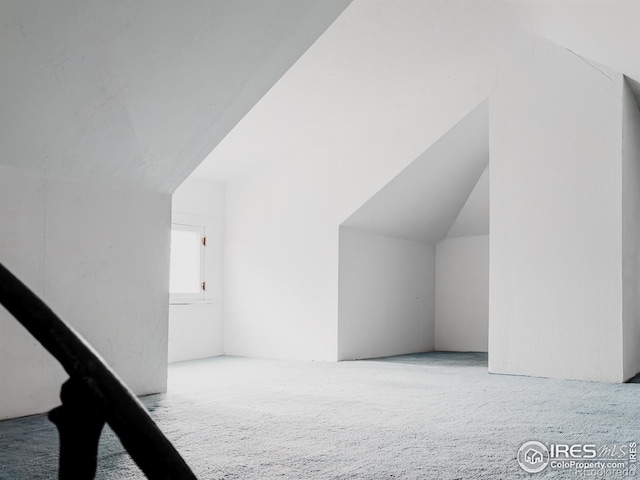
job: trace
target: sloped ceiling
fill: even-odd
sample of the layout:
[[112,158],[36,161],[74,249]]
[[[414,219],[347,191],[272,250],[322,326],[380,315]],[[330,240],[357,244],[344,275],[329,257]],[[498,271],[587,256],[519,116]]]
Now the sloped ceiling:
[[436,243],[445,237],[479,179],[489,160],[488,103],[483,102],[421,155],[343,223],[346,226],[375,233],[431,243]]
[[[513,32],[527,29],[640,81],[640,1],[597,0],[576,2],[523,0],[515,2],[501,0],[453,1],[356,0],[346,9],[351,0],[184,0],[178,1],[4,0],[1,7],[0,38],[0,163],[66,175],[128,182],[148,188],[171,191],[210,153],[197,175],[227,182],[284,158],[300,158],[306,149],[320,147],[334,131],[347,132],[355,126],[364,131],[398,105],[454,79],[480,65],[492,65],[497,48],[510,44]],[[269,89],[269,94],[245,116]],[[277,80],[302,56],[281,80]]]
[[483,172],[447,234],[447,238],[483,235],[489,234],[490,222],[490,198],[489,167],[487,166]]
[[543,37],[576,53],[634,78],[640,81],[640,2],[636,0],[591,0],[569,1],[560,0],[550,1],[526,0],[517,2],[516,19],[524,27]]
[[119,181],[171,192],[195,167],[348,5],[349,0],[222,0],[140,1],[4,0],[1,7],[0,38],[0,164],[42,170],[61,175]]
[[[355,0],[319,39],[212,152],[193,174],[218,181],[231,181],[269,169],[279,162],[304,161],[308,151],[322,149],[341,133],[347,137],[355,131],[375,131],[375,125],[398,105],[429,94],[440,95],[438,89],[480,65],[495,66],[496,62],[512,55],[529,54],[511,46],[518,44],[517,37],[525,31],[544,36],[576,53],[620,71],[633,78],[640,79],[640,0],[583,0],[579,1],[501,0],[452,1],[448,0],[409,1],[401,0]],[[442,112],[434,111],[433,116],[438,117]]]
[[[440,86],[473,77],[491,63],[496,51],[507,45],[505,29],[507,11],[503,2],[492,0],[456,1],[355,0],[321,37],[243,119],[203,162],[193,175],[218,181],[231,181],[278,166],[309,161],[310,151],[324,151],[327,144],[336,145],[342,136],[352,138],[361,134],[366,140],[367,132],[374,132],[388,119],[411,103],[434,103],[421,100],[431,95],[443,97]],[[423,125],[424,149],[445,131],[439,132],[440,119],[447,116],[436,110],[431,113],[433,120]],[[389,151],[402,150],[400,145],[389,145]],[[431,130],[437,130],[439,135],[431,137]],[[410,118],[402,118],[407,123],[415,120]],[[492,66],[490,77],[496,75]],[[397,137],[390,142],[399,142]]]
[[640,103],[640,20],[640,0],[592,0],[570,1],[557,0],[551,1],[526,0],[517,2],[513,17],[522,27],[567,49],[580,56],[622,73],[632,80],[629,84],[639,105]]

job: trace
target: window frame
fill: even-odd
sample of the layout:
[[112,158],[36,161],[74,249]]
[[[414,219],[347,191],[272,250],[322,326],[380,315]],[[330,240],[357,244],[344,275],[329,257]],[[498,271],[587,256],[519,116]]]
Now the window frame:
[[[169,288],[170,304],[183,304],[202,303],[207,299],[206,290],[206,280],[207,276],[206,261],[206,227],[202,225],[196,225],[176,222],[171,224],[171,233],[175,230],[194,232],[198,233],[199,239],[198,241],[199,245],[199,282],[200,288],[198,293],[187,293],[171,292],[170,286],[169,282]],[[170,276],[171,279],[171,271]]]

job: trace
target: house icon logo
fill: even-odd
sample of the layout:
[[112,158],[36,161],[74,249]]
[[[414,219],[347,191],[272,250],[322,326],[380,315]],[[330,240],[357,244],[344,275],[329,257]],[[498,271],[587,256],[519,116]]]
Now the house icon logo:
[[537,473],[543,471],[548,466],[550,457],[549,452],[546,446],[540,442],[536,441],[530,441],[523,444],[518,451],[517,456],[518,463],[523,470],[529,473]]
[[543,455],[539,451],[532,448],[531,448],[525,452],[525,460],[530,463],[535,464],[537,464],[543,461]]

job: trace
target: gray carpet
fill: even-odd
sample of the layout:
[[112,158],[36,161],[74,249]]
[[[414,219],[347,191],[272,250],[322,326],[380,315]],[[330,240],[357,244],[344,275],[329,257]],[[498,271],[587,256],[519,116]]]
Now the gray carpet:
[[[144,398],[155,419],[201,479],[464,479],[575,478],[575,471],[550,469],[530,475],[519,468],[515,457],[522,442],[619,444],[640,439],[640,384],[603,384],[487,374],[485,354],[431,353],[368,361],[333,363],[288,362],[226,357],[171,365],[168,394]],[[0,422],[0,480],[56,478],[57,434],[43,415]],[[98,479],[143,478],[110,431],[102,439]]]

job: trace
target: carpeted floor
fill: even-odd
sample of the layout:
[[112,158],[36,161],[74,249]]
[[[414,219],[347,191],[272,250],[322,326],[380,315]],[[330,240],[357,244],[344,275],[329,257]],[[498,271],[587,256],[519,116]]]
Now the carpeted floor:
[[[544,443],[586,443],[609,446],[640,440],[640,384],[603,384],[487,374],[485,354],[430,353],[367,361],[332,363],[287,362],[226,357],[170,365],[168,394],[144,398],[155,419],[201,479],[466,479],[575,478],[576,470],[547,468],[543,473],[529,474],[520,469],[516,460],[517,451],[525,441],[538,440]],[[57,433],[43,415],[0,422],[0,480],[56,479]],[[130,461],[111,432],[106,432],[102,440],[98,479],[145,478]],[[589,478],[625,478],[609,473]]]

